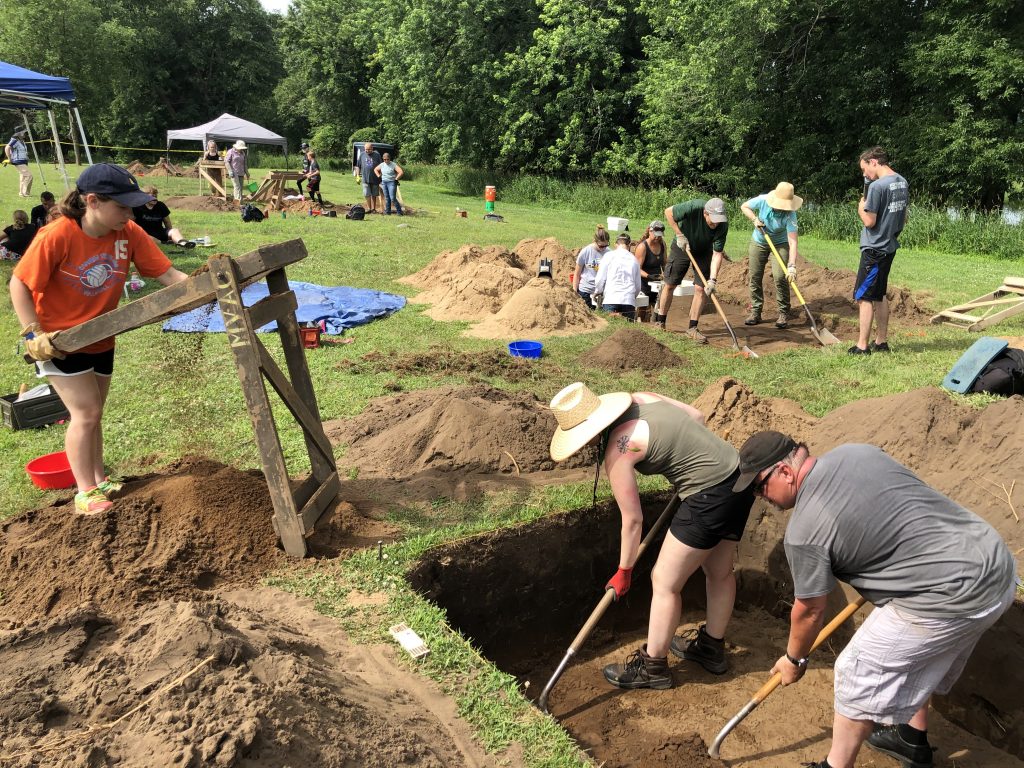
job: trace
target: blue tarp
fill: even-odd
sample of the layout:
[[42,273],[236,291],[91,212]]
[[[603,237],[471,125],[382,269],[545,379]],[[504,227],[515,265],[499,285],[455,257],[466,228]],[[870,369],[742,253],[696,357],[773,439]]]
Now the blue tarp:
[[[406,305],[405,297],[378,291],[341,286],[331,287],[289,280],[289,286],[298,299],[297,319],[300,323],[324,321],[327,334],[340,335],[345,329],[355,327],[392,314]],[[190,332],[225,332],[224,321],[216,302],[171,318],[163,326],[163,331]],[[266,283],[259,282],[244,288],[242,294],[244,306],[250,306],[270,294]],[[270,332],[276,330],[276,321],[259,328],[259,332]]]
[[[33,96],[39,99],[58,100],[69,103],[75,103],[75,95],[68,78],[45,75],[28,69],[0,61],[0,107],[11,107],[20,109],[49,108],[45,102],[34,101]],[[1,93],[7,91],[16,93]]]

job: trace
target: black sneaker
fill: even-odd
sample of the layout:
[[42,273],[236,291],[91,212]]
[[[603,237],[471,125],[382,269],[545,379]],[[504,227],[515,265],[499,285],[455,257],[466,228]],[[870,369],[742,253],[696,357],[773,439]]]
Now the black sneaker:
[[874,750],[902,761],[904,768],[932,768],[934,749],[929,744],[921,745],[914,745],[905,740],[900,734],[897,725],[877,725],[872,733],[866,740],[867,745]]
[[867,355],[871,354],[871,349],[862,349],[855,345],[848,349],[848,354],[853,355]]
[[196,247],[195,243],[189,240],[182,240],[175,244],[186,249],[192,249]]
[[869,351],[873,352],[882,353],[887,353],[891,351],[889,346],[887,342],[878,343],[872,342],[868,346]]
[[707,671],[713,674],[720,675],[728,671],[728,664],[725,658],[724,640],[715,640],[706,633],[705,625],[701,625],[698,630],[687,630],[683,635],[674,637],[671,642],[670,648],[673,654],[683,659],[697,662]]
[[635,651],[628,657],[624,665],[614,664],[606,666],[603,671],[606,680],[614,686],[625,689],[649,688],[662,690],[673,688],[673,683],[666,657],[657,658],[649,656],[646,652],[646,644],[641,648]]

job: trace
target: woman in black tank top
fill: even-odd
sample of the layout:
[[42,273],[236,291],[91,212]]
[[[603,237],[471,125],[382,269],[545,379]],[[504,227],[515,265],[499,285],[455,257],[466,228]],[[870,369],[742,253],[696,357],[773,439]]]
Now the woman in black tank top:
[[656,307],[658,294],[651,289],[650,281],[662,281],[663,267],[666,257],[666,247],[664,239],[664,224],[656,220],[649,225],[643,238],[637,246],[635,252],[636,258],[640,266],[641,278],[641,290],[648,298],[652,307]]

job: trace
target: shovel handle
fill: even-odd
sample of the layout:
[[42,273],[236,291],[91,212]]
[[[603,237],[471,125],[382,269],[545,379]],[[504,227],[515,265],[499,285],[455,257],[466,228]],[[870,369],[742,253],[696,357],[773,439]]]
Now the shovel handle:
[[[781,673],[775,673],[752,697],[748,703],[730,720],[718,735],[709,749],[709,756],[718,760],[720,746],[728,734],[781,684]],[[826,625],[820,631],[810,649],[809,654],[822,645],[834,632],[840,626],[854,614],[865,602],[865,598],[859,596],[856,601],[851,602]]]
[[[728,321],[725,313],[716,296],[713,292],[710,297],[733,341],[734,348],[740,349],[737,336]],[[706,288],[707,281],[696,261],[688,245],[687,244],[686,252],[695,272]]]
[[[598,623],[615,599],[615,590],[609,587],[573,640],[560,663],[546,685],[537,701],[537,705],[543,712],[547,712],[547,700],[549,695],[571,660],[591,634]],[[672,498],[652,526],[638,547],[637,560],[643,555],[657,533],[674,514],[680,503],[680,498],[674,492]]]
[[[782,258],[771,239],[767,235],[763,226],[758,228],[765,237],[766,242],[767,242],[772,253],[784,271],[788,269],[786,262]],[[806,302],[799,289],[795,280],[789,282],[802,305],[806,306]]]

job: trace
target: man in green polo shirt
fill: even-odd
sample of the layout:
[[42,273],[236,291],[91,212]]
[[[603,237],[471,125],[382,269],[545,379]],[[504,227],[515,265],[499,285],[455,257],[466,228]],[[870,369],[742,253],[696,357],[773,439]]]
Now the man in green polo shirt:
[[680,203],[665,209],[664,216],[676,234],[671,245],[655,322],[664,329],[667,316],[673,297],[673,291],[681,282],[691,265],[687,253],[687,248],[707,280],[706,286],[698,274],[693,274],[694,293],[690,308],[687,335],[699,344],[707,344],[707,339],[697,328],[705,300],[705,295],[712,295],[716,288],[716,278],[723,259],[725,242],[728,231],[728,222],[724,200],[716,197],[709,200],[700,198]]

